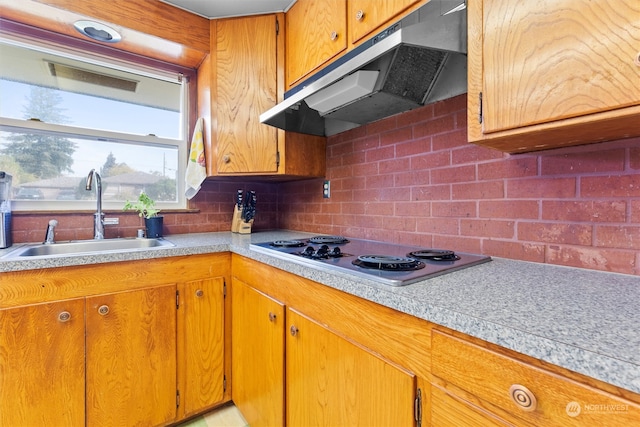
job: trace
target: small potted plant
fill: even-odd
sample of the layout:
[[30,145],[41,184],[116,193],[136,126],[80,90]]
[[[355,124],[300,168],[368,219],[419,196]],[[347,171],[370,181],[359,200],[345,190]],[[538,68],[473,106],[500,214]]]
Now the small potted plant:
[[141,192],[136,202],[131,202],[127,200],[123,208],[123,211],[134,210],[138,212],[138,216],[145,219],[146,235],[149,238],[157,238],[163,236],[163,217],[157,215],[161,210],[155,207],[155,201],[148,196],[145,192]]

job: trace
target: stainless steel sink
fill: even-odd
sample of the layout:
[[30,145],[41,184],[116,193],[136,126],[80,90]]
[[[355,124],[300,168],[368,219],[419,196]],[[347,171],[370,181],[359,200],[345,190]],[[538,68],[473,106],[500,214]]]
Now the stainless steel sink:
[[73,241],[50,244],[28,244],[20,247],[3,256],[2,259],[44,256],[50,257],[102,253],[108,253],[141,250],[158,249],[170,247],[174,247],[174,244],[164,239],[142,238],[118,238],[114,239],[94,240],[87,240]]

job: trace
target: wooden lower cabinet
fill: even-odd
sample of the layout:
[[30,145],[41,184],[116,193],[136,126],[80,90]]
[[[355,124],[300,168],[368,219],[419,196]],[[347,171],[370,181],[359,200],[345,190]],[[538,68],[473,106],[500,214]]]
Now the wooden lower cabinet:
[[253,427],[271,427],[284,425],[284,343],[285,311],[282,303],[260,292],[234,277],[232,284],[232,306],[231,310],[232,320],[232,399],[243,415],[249,425]]
[[[5,273],[0,274],[0,427],[110,425],[170,425],[233,399],[252,427],[269,426],[386,425],[401,426],[640,426],[640,395],[499,347],[235,254],[226,253]],[[231,283],[230,298],[225,298],[225,283]],[[233,387],[224,387],[230,376]]]
[[[459,427],[514,426],[532,427],[545,426],[640,426],[640,395],[445,328],[253,260],[234,254],[232,258],[232,281],[233,399],[252,426],[327,426],[358,425]],[[526,402],[531,394],[536,403],[528,408]],[[413,412],[413,404],[421,410]]]
[[229,400],[230,394],[225,391],[225,311],[224,288],[229,272],[229,253],[223,254],[183,257],[5,273],[1,274],[0,299],[0,427],[41,426],[124,426],[135,425],[154,426],[169,425]]
[[[458,426],[463,419],[473,419],[472,425],[559,426],[625,426],[640,425],[640,405],[622,397],[623,391],[608,387],[619,395],[596,388],[596,381],[585,379],[583,383],[536,365],[534,361],[529,362],[507,355],[483,342],[466,337],[460,337],[435,329],[432,334],[432,368],[434,385],[432,389],[432,415],[433,425]],[[457,407],[457,414],[445,415],[447,408]]]
[[512,425],[483,410],[436,386],[432,386],[431,391],[431,426],[448,427],[474,426],[481,427],[504,427]]
[[163,425],[175,420],[176,416],[176,285],[163,286],[87,298],[86,323],[86,423],[90,426],[140,425]]
[[182,380],[179,385],[180,395],[179,418],[185,418],[198,413],[224,400],[225,380],[224,360],[225,356],[225,306],[224,302],[225,284],[224,276],[186,282],[178,285],[180,298],[178,318],[179,322],[179,330],[178,342],[181,347],[178,352],[180,358],[179,362],[178,378]]
[[[381,318],[370,309],[369,302],[341,293],[332,299],[334,291],[321,285],[244,258],[234,256],[232,287],[232,398],[251,426],[348,426],[352,425],[381,426],[416,426],[415,413],[416,405],[422,408],[422,401],[415,402],[419,388],[429,384],[419,378],[414,370],[424,374],[423,367],[430,363],[425,353],[416,354],[423,349],[405,349],[399,336],[390,335],[388,341],[379,339],[377,325],[393,329],[398,325],[389,325],[386,309],[380,306]],[[409,321],[405,327],[415,338],[425,338],[428,348],[430,338]],[[397,352],[416,353],[412,366],[401,366]],[[385,350],[389,342],[398,343],[397,347]]]
[[287,311],[286,367],[286,426],[355,426],[359,425],[373,427],[401,426],[412,427],[414,423],[414,402],[416,390],[415,375],[383,359],[369,350],[335,333],[318,322],[289,307]]
[[0,427],[34,426],[80,426],[84,424],[85,416],[85,369],[84,318],[85,304],[84,297],[65,301],[59,301],[12,308],[0,309]]

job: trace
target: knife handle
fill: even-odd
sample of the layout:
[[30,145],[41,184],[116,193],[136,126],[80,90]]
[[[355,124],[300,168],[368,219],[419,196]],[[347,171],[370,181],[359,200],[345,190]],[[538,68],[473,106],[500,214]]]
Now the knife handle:
[[243,201],[243,191],[242,189],[238,189],[237,191],[236,198],[236,204],[239,208],[242,207]]

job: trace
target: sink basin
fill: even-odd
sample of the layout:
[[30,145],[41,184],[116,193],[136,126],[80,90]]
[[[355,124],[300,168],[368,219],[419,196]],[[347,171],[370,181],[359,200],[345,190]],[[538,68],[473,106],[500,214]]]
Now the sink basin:
[[94,240],[87,240],[73,241],[50,244],[29,244],[22,246],[3,256],[4,259],[43,256],[64,256],[101,253],[108,253],[138,250],[161,249],[161,248],[174,247],[174,244],[164,239],[142,238],[118,238],[114,239]]

